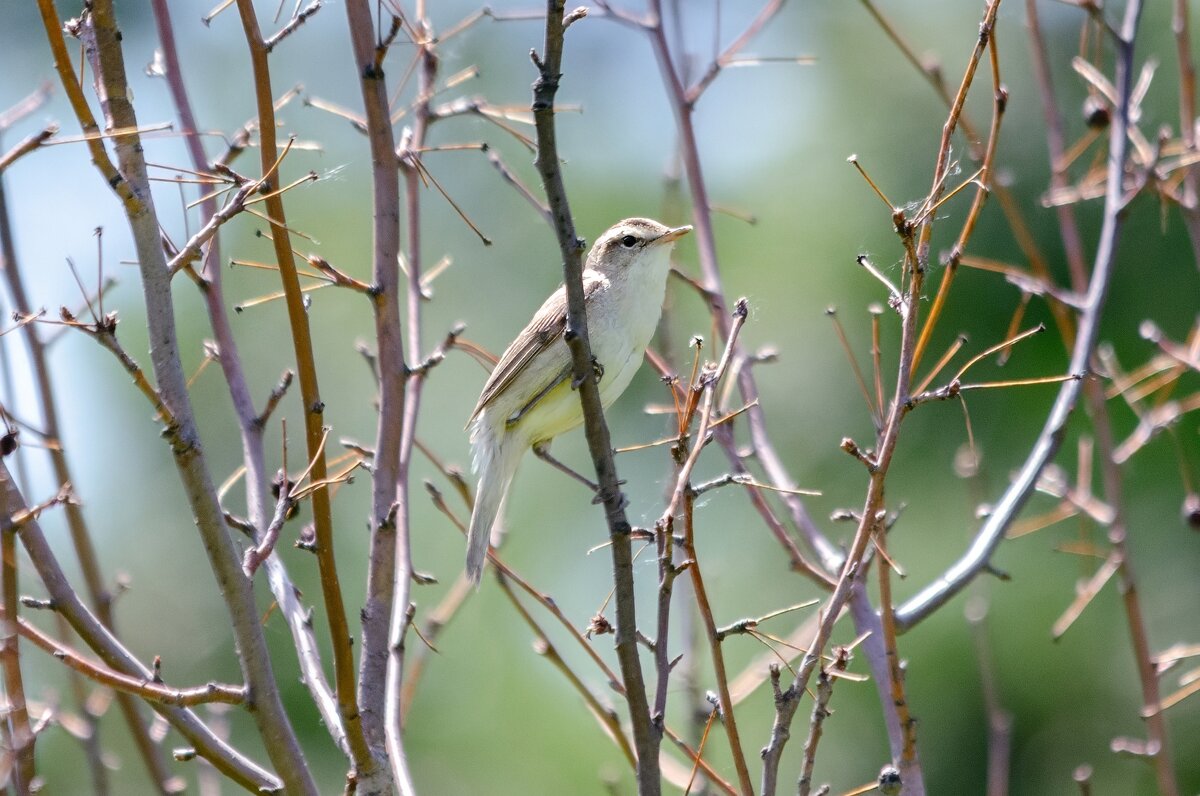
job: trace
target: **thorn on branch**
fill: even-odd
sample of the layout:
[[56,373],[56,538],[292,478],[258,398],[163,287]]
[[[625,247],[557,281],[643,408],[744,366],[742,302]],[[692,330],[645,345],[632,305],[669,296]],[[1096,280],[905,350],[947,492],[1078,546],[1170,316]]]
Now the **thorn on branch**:
[[421,586],[436,585],[440,582],[435,575],[414,570],[411,575],[414,584]]
[[417,375],[425,375],[434,367],[445,359],[447,352],[454,348],[458,338],[466,328],[465,324],[460,322],[451,328],[443,340],[426,359],[410,370],[410,374]]
[[353,278],[331,265],[326,259],[314,254],[310,254],[307,259],[309,264],[329,279],[331,283],[337,286],[348,288],[367,295],[374,296],[378,292],[375,287]]
[[1011,575],[1006,571],[1000,569],[990,562],[985,564],[982,571],[995,577],[999,580],[1006,582],[1011,580]]
[[294,372],[288,369],[283,372],[280,380],[272,390],[261,414],[255,418],[254,423],[260,429],[265,428],[272,414],[287,392],[294,379]]

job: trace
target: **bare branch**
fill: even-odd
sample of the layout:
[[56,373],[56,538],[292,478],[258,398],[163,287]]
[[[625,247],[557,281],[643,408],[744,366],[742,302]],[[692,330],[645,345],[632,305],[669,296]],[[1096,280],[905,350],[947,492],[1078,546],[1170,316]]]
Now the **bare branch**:
[[611,545],[617,611],[616,645],[630,711],[638,763],[638,781],[640,796],[654,796],[661,791],[659,757],[659,733],[652,724],[636,639],[636,619],[630,526],[625,510],[598,388],[592,376],[592,359],[585,311],[582,275],[583,244],[576,234],[562,177],[556,139],[554,102],[561,76],[564,23],[563,16],[564,0],[548,0],[543,54],[530,53],[539,73],[534,85],[532,106],[537,133],[537,165],[551,210],[562,258],[568,303],[567,342],[572,354],[574,383],[578,383],[586,436],[600,486]]

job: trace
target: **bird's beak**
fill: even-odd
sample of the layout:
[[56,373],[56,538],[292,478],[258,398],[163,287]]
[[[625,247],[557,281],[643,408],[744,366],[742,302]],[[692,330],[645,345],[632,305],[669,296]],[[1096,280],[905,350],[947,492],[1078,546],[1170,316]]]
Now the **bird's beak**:
[[686,234],[692,231],[693,227],[690,225],[683,226],[671,229],[655,240],[655,243],[665,243],[674,241]]

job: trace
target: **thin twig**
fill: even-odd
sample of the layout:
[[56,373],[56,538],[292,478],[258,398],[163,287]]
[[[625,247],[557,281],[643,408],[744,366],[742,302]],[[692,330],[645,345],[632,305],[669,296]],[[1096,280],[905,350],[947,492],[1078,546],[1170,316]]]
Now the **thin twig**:
[[837,674],[844,671],[849,661],[849,653],[843,646],[835,650],[834,659],[828,670],[823,666],[819,674],[814,704],[810,720],[809,731],[804,744],[804,755],[798,787],[798,796],[807,796],[811,793],[813,772],[817,748],[822,735],[825,719],[832,715],[828,708]]

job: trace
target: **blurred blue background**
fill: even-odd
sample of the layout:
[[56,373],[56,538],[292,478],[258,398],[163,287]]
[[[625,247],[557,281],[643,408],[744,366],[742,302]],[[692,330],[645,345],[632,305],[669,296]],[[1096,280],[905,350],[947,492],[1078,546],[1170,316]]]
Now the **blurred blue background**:
[[[717,215],[716,231],[727,294],[751,301],[745,343],[777,347],[780,361],[757,370],[770,431],[797,483],[824,492],[807,503],[828,534],[841,541],[853,528],[824,520],[833,509],[859,507],[866,483],[861,467],[836,448],[844,435],[869,444],[872,424],[824,310],[835,305],[864,368],[871,350],[868,305],[887,298],[853,258],[865,252],[895,280],[901,254],[886,210],[845,159],[853,153],[895,203],[918,201],[928,190],[945,108],[858,3],[789,3],[746,54],[814,57],[813,65],[773,64],[727,70],[698,103],[696,120],[712,201],[756,220]],[[67,451],[107,575],[131,583],[116,607],[123,638],[144,661],[161,654],[169,684],[238,679],[226,615],[151,411],[113,360],[80,335],[68,335],[52,348]],[[1002,546],[995,562],[1012,581],[981,580],[968,591],[991,604],[986,631],[1001,701],[1013,715],[1012,793],[1070,793],[1075,766],[1092,764],[1098,794],[1154,793],[1151,768],[1108,751],[1114,736],[1141,736],[1140,694],[1120,598],[1112,583],[1057,644],[1049,629],[1094,565],[1055,550],[1080,536],[1103,541],[1103,532],[1074,519]],[[633,793],[631,773],[564,678],[530,649],[530,631],[487,579],[437,641],[408,720],[408,751],[423,794]],[[626,27],[596,16],[570,28],[559,101],[582,108],[559,116],[560,146],[577,226],[590,240],[622,216],[662,215],[677,137],[648,41]],[[425,306],[424,343],[429,348],[461,319],[471,340],[499,353],[561,278],[554,236],[477,151],[429,152],[424,164],[495,244],[485,248],[434,189],[422,192],[426,264],[452,257]],[[907,419],[888,489],[889,506],[905,505],[890,552],[909,576],[894,587],[901,598],[912,595],[960,554],[976,525],[975,507],[998,496],[1035,437],[1056,389],[1049,385],[973,394],[968,401],[982,471],[975,480],[956,479],[952,459],[966,440],[962,411],[951,403],[926,405]],[[133,249],[120,210],[79,143],[37,151],[5,174],[21,266],[37,307],[78,306],[80,294],[64,263],[71,256],[90,284],[97,264],[95,227],[103,227],[103,271],[121,282],[104,304],[120,313],[123,345],[145,363],[147,347]],[[930,793],[979,793],[985,789],[987,734],[979,664],[961,597],[900,640]],[[581,488],[537,462],[524,465],[511,499],[506,560],[554,599],[581,629],[606,598],[610,577],[602,518]],[[1124,467],[1132,554],[1154,649],[1200,637],[1200,540],[1178,518],[1184,492],[1176,452],[1160,438]],[[323,179],[287,195],[290,225],[317,239],[295,242],[362,280],[370,275],[370,166],[366,143],[345,121],[296,100],[281,113],[281,133],[321,146],[288,156],[285,178],[316,170]],[[1200,307],[1197,270],[1177,213],[1144,197],[1132,206],[1103,333],[1127,367],[1153,355],[1136,328],[1148,316],[1180,340]],[[821,596],[809,582],[788,572],[780,550],[736,487],[703,496],[696,534],[719,625]],[[1004,4],[996,35],[1009,101],[997,163],[1059,280],[1067,281],[1054,216],[1038,202],[1048,180],[1044,134],[1021,3]],[[254,112],[246,48],[234,9],[202,25],[208,2],[171,3],[186,79],[211,156]],[[324,289],[313,294],[311,312],[331,438],[374,439],[373,382],[353,343],[371,338],[370,311],[360,295]],[[527,107],[534,73],[527,52],[542,44],[540,22],[484,20],[440,46],[443,79],[474,64],[480,76],[443,95],[479,95],[500,106]],[[343,7],[332,2],[276,50],[271,61],[275,94],[301,83],[304,95],[360,108]],[[873,684],[840,682],[815,774],[839,793],[873,779],[888,755]],[[449,463],[469,464],[464,423],[486,376],[476,363],[456,352],[434,371],[426,388],[419,437]],[[880,6],[920,53],[936,58],[953,86],[975,41],[981,3],[890,2]],[[972,353],[1002,340],[1020,293],[996,275],[963,270],[930,355],[965,331]],[[413,478],[412,540],[417,567],[442,581],[413,591],[422,622],[461,571],[462,539],[426,499],[421,479],[445,483],[420,455]],[[0,49],[0,107],[10,106],[54,73],[33,4],[7,7]],[[266,623],[290,709],[326,793],[340,793],[345,769],[301,686],[288,631],[276,613]],[[284,308],[276,301],[232,316],[259,402],[293,361]],[[134,102],[142,125],[175,120],[165,83],[142,73],[157,44],[147,3],[118,5]],[[1137,53],[1163,61],[1145,102],[1143,130],[1177,126],[1177,74],[1167,4],[1150,4]],[[334,503],[342,582],[353,625],[364,588],[368,478],[339,490]],[[1070,140],[1082,134],[1085,85],[1071,70],[1082,13],[1046,2],[1042,18]],[[196,379],[193,393],[214,478],[220,482],[240,464],[240,448],[225,386],[213,367]],[[688,2],[682,29],[698,70],[754,16],[757,3]],[[609,414],[617,446],[649,441],[667,433],[665,420],[642,411],[669,395],[647,367]],[[665,447],[619,456],[634,524],[654,523],[670,469]],[[431,144],[486,142],[532,187],[536,182],[530,153],[492,124],[462,117],[436,124]],[[82,753],[65,731],[51,727],[37,747],[50,794],[86,792]],[[712,333],[696,295],[673,281],[661,347],[684,364],[691,335]],[[1060,374],[1067,359],[1053,331],[1020,346],[1005,369],[981,362],[980,379]],[[1168,713],[1183,790],[1200,790],[1200,704],[1193,699]],[[194,285],[180,278],[176,295],[186,368],[199,367],[209,329]],[[114,793],[148,792],[120,718],[112,712],[102,722],[103,742],[117,760]],[[994,201],[986,207],[969,253],[1022,264],[1020,252]],[[768,687],[742,703],[738,721],[753,770],[774,712]],[[16,375],[16,394],[2,397],[18,416],[35,418],[22,343],[12,334],[0,339],[0,354]],[[245,216],[225,228],[224,256],[270,262],[271,250]],[[26,650],[30,691],[56,703],[66,699],[59,664]],[[271,273],[234,267],[224,272],[231,305],[278,289]],[[78,127],[59,89],[48,105],[11,133],[6,145],[53,119],[71,136]],[[26,448],[27,492],[35,501],[56,490],[42,451]],[[186,238],[180,191],[162,182],[155,199],[174,240]],[[180,139],[162,134],[145,140],[148,161],[190,168]],[[306,596],[319,601],[314,559],[285,545],[281,553]],[[560,651],[594,691],[608,697],[606,683],[562,633],[551,633]],[[968,191],[944,206],[934,250],[948,248],[969,205]],[[739,671],[766,650],[746,636],[724,643],[731,671]],[[452,0],[431,5],[435,29],[446,30],[478,6]],[[697,706],[680,684],[672,689],[668,721],[683,732]],[[990,81],[983,69],[967,106],[981,127],[990,116]],[[589,465],[581,433],[558,441],[555,454],[582,469]],[[637,564],[645,623],[657,570],[649,550]],[[67,566],[75,563],[59,513],[42,519]],[[784,764],[784,783],[798,775],[806,701]],[[884,314],[884,373],[894,368],[898,331],[894,315]],[[250,723],[234,712],[233,737],[263,760]],[[1200,465],[1194,416],[1177,428],[1193,467]],[[389,87],[405,72],[411,48],[398,43],[388,61]],[[707,756],[731,772],[724,735],[714,730]],[[1095,242],[1099,203],[1080,207],[1084,236]],[[725,472],[715,448],[702,459],[699,479]],[[680,268],[698,272],[693,240],[677,247]],[[785,636],[805,614],[790,614],[764,628]],[[1113,405],[1118,439],[1133,429],[1132,415]],[[277,413],[299,425],[298,390]],[[1074,472],[1076,427],[1058,461]],[[1023,326],[1051,319],[1036,298]],[[699,687],[712,688],[707,657],[699,657]],[[256,174],[253,152],[234,166]],[[1050,498],[1035,498],[1030,513],[1052,508]],[[258,3],[265,29],[275,8]],[[192,781],[196,762],[174,766]],[[592,642],[611,659],[610,637]],[[267,448],[277,458],[277,422]]]

